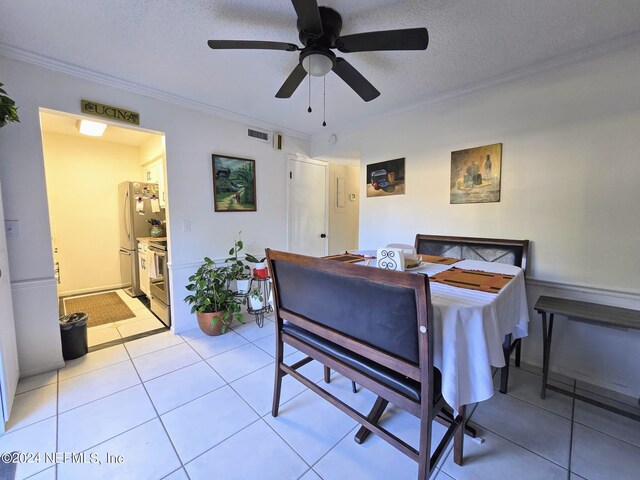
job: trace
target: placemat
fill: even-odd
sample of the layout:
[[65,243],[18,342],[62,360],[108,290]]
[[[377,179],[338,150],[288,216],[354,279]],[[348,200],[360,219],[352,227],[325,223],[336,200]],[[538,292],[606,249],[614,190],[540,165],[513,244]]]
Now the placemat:
[[355,263],[364,261],[365,257],[361,255],[357,255],[345,253],[346,254],[341,254],[326,256],[320,258],[339,261],[345,263]]
[[424,262],[449,265],[459,262],[463,259],[458,258],[430,255],[422,254],[421,257]]
[[482,291],[490,293],[497,293],[515,276],[475,270],[467,270],[453,267],[430,277],[430,281],[441,283],[456,287]]

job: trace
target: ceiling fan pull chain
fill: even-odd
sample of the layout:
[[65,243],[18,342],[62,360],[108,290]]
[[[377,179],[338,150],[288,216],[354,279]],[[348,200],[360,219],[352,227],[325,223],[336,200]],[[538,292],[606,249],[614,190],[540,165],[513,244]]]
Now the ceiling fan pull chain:
[[324,76],[323,79],[323,121],[322,126],[326,128],[326,76]]
[[[308,75],[309,81],[308,83],[309,87],[309,93],[308,91],[309,101],[308,112],[311,113],[312,111],[311,104],[310,106],[311,100],[311,76],[310,74]],[[311,65],[311,57],[309,60],[309,65]]]

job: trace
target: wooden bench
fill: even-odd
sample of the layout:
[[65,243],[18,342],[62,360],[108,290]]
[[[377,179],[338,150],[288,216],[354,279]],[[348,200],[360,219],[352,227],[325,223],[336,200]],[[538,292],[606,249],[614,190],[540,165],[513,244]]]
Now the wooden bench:
[[[640,421],[640,416],[605,404],[584,396],[563,389],[554,385],[548,384],[548,375],[551,343],[553,330],[554,315],[561,315],[566,317],[570,320],[598,325],[611,328],[626,329],[640,329],[640,311],[624,308],[549,296],[540,296],[534,308],[542,317],[543,349],[543,369],[541,398],[545,398],[547,388],[562,393]],[[547,324],[547,315],[550,316]]]
[[[419,480],[426,480],[432,473],[450,441],[454,439],[454,462],[462,464],[465,407],[461,407],[456,417],[450,422],[446,433],[431,455],[431,423],[446,406],[441,390],[441,376],[433,364],[433,318],[428,278],[424,275],[412,275],[266,249],[272,279],[276,317],[276,367],[272,413],[274,417],[278,415],[282,380],[285,375],[291,376],[344,412],[362,425],[354,440],[361,444],[371,431],[417,462]],[[300,373],[297,369],[313,360],[320,362],[376,394],[377,399],[368,414],[360,413]],[[420,418],[419,445],[416,449],[381,426],[378,422],[389,403]],[[308,356],[292,365],[286,364],[283,355],[285,342]]]
[[[431,255],[492,262],[504,263],[517,266],[526,272],[529,242],[528,240],[519,240],[484,238],[417,234],[415,240],[415,248],[417,253]],[[506,365],[501,369],[500,393],[507,393],[509,369],[509,359],[515,350],[515,365],[519,368],[521,357],[521,339],[512,340],[512,334],[506,334],[503,344],[503,351]]]

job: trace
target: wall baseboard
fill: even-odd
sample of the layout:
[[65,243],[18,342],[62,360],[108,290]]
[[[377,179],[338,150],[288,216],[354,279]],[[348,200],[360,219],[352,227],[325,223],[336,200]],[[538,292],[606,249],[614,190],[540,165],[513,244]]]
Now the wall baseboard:
[[64,291],[58,291],[59,297],[68,297],[72,296],[88,294],[92,293],[109,291],[123,288],[129,285],[120,283],[120,284],[109,285],[105,286],[74,290]]

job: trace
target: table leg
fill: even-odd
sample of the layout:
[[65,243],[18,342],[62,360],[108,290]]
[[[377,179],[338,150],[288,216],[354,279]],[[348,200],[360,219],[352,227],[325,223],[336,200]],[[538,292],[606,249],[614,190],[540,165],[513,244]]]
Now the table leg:
[[550,355],[550,348],[552,336],[554,315],[552,312],[549,316],[549,323],[547,329],[547,317],[546,312],[541,312],[542,316],[543,340],[543,372],[542,383],[541,398],[544,399],[546,395],[546,390],[548,375]]

